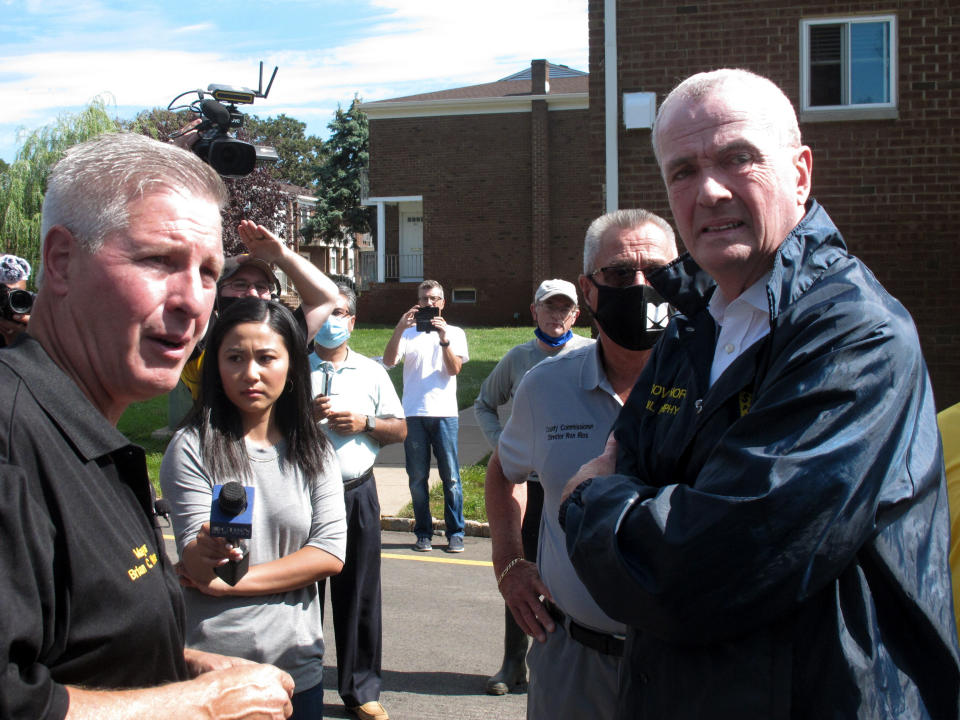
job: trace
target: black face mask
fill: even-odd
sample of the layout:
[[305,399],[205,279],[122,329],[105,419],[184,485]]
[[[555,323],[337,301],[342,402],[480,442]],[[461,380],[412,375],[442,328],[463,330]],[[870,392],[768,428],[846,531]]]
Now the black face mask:
[[242,298],[229,296],[218,295],[216,305],[219,315],[225,312],[231,304]]
[[652,348],[668,324],[671,313],[668,305],[659,293],[649,285],[636,285],[620,288],[597,284],[591,276],[591,281],[598,290],[597,307],[592,313],[598,324],[605,334],[618,345],[630,350],[646,350]]

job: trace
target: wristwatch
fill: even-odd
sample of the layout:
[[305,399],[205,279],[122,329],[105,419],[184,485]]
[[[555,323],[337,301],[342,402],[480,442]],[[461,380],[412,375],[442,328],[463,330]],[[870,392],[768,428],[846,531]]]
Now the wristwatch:
[[375,430],[376,426],[376,418],[371,415],[366,415],[365,432],[371,432]]

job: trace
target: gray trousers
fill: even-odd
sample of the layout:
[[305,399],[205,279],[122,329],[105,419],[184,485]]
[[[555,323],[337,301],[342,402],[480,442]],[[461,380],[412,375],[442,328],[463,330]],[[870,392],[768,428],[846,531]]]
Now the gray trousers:
[[621,659],[595,651],[570,638],[563,627],[558,626],[553,633],[547,633],[547,641],[542,644],[534,640],[527,657],[527,662],[530,673],[527,695],[527,720],[606,720],[615,718],[619,691],[619,673]]

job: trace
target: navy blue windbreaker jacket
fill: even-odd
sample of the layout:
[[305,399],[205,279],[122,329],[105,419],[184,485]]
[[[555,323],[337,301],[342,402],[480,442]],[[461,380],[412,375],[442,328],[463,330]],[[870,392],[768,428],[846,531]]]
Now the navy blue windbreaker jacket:
[[949,527],[942,458],[931,387],[912,319],[860,261],[848,254],[840,234],[822,208],[811,199],[805,217],[779,249],[768,285],[771,333],[744,353],[709,387],[717,328],[706,307],[715,284],[687,255],[651,276],[650,281],[679,311],[655,349],[614,428],[619,445],[616,475],[595,478],[580,487],[562,509],[569,554],[579,575],[605,612],[629,626],[619,718],[671,719],[959,718],[960,674],[948,565]]

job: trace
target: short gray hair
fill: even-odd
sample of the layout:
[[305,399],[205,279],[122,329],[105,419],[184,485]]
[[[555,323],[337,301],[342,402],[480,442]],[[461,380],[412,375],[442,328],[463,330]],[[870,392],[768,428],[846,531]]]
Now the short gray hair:
[[127,133],[108,133],[71,147],[50,172],[42,210],[41,237],[45,239],[50,229],[58,225],[65,226],[88,252],[96,252],[109,234],[126,228],[129,218],[128,208],[131,202],[154,192],[167,190],[179,193],[189,193],[208,200],[222,210],[229,198],[226,187],[217,173],[193,153],[139,134]]
[[440,292],[442,297],[445,297],[443,287],[437,280],[427,279],[420,283],[418,287],[418,295],[421,290],[428,290],[433,288],[437,288]]
[[779,135],[783,147],[799,148],[802,141],[795,110],[789,99],[777,85],[769,79],[744,69],[721,68],[713,71],[694,74],[680,83],[671,91],[660,105],[651,134],[651,140],[655,156],[659,165],[661,161],[658,137],[662,118],[672,105],[682,100],[700,100],[725,86],[737,86],[748,89],[756,98],[754,114],[766,120],[770,129]]
[[630,231],[647,224],[653,224],[662,230],[671,244],[675,247],[676,243],[674,230],[666,220],[651,212],[643,209],[622,209],[597,217],[587,229],[584,244],[583,267],[583,274],[588,275],[597,269],[593,267],[602,241],[609,231],[613,229]]
[[357,308],[357,297],[355,292],[351,286],[342,282],[337,282],[336,285],[339,295],[343,296],[347,302],[348,307],[348,311],[351,316],[356,316]]

